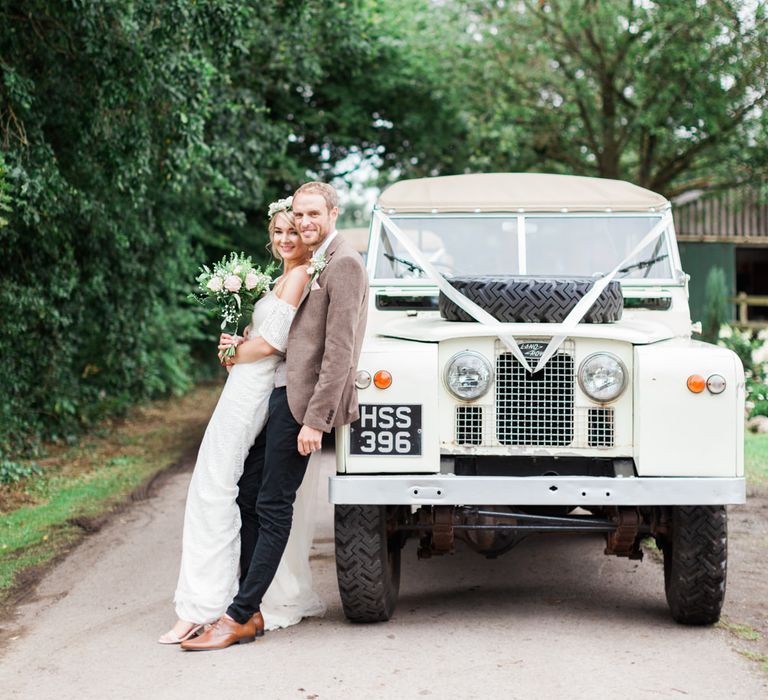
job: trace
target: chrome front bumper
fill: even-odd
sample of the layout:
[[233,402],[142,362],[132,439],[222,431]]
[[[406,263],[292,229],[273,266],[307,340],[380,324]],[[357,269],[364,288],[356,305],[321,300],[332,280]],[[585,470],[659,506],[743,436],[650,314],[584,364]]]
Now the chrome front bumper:
[[744,503],[746,499],[745,479],[741,478],[657,477],[490,477],[438,475],[337,475],[329,478],[329,501],[334,504],[428,505],[608,506],[728,505]]

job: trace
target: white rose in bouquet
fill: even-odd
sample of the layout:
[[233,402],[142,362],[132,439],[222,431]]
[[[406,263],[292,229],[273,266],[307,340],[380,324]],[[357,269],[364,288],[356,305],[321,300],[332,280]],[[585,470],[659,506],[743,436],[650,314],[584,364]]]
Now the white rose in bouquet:
[[206,288],[216,293],[220,292],[223,287],[223,281],[219,276],[214,276],[207,282]]

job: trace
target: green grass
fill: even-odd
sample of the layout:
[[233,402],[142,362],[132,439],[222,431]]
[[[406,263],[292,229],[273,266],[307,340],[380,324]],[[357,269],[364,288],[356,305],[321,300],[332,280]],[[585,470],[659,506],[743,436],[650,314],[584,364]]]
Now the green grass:
[[157,462],[147,461],[134,457],[122,462],[118,469],[105,462],[103,468],[76,478],[58,477],[36,488],[47,492],[47,502],[40,505],[23,507],[0,518],[0,588],[7,582],[3,569],[7,557],[23,548],[49,541],[54,534],[62,534],[59,530],[78,527],[68,524],[72,519],[97,516],[113,506],[146,479],[165,465],[163,461]]
[[125,501],[130,494],[152,477],[180,460],[198,443],[219,392],[219,386],[197,387],[185,397],[137,408],[127,420],[84,437],[79,445],[69,448],[51,447],[52,457],[41,462],[44,466],[42,475],[28,479],[20,485],[7,486],[2,493],[5,512],[0,512],[0,604],[23,581],[25,572],[42,566],[68,550],[84,536],[83,522],[106,514]]
[[717,626],[727,631],[735,637],[741,640],[748,641],[758,641],[764,636],[757,630],[749,625],[731,622],[731,621],[722,618],[721,621],[717,623]]
[[745,475],[749,483],[764,485],[768,485],[768,434],[761,434],[747,433],[745,437]]
[[768,655],[757,652],[751,651],[752,650],[737,649],[738,653],[747,658],[760,664],[760,668],[764,673],[768,674]]

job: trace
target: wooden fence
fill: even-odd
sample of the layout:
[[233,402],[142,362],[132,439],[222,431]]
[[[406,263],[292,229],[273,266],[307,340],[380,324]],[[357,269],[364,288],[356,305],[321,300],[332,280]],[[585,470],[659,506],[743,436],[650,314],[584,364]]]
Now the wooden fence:
[[737,325],[744,328],[761,328],[768,327],[768,320],[749,320],[749,307],[768,307],[768,296],[751,296],[741,292],[734,297],[730,297],[728,301],[738,306]]

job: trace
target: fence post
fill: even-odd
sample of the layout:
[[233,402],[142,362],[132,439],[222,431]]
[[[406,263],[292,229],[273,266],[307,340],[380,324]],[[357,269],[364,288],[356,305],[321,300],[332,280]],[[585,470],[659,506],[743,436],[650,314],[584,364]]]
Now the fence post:
[[737,296],[738,303],[739,307],[739,323],[746,324],[748,321],[748,311],[747,294],[744,292],[739,292]]

